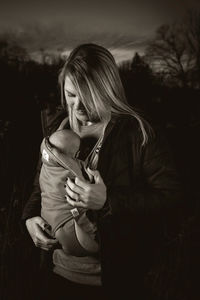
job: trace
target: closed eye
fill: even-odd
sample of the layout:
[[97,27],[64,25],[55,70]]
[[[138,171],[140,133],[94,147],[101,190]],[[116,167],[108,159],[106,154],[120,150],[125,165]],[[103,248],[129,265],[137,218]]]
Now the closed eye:
[[66,90],[65,91],[68,97],[76,97],[76,95]]

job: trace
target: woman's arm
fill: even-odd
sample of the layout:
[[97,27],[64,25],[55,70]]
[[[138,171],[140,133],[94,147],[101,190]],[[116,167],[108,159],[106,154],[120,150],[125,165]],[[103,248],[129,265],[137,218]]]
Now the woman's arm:
[[41,193],[39,183],[39,176],[42,163],[41,162],[41,156],[39,156],[39,158],[36,170],[35,176],[34,178],[32,191],[30,196],[23,210],[22,219],[24,221],[35,216],[40,216],[41,206]]
[[[129,164],[126,171],[117,178],[117,174],[114,176],[108,189],[108,199],[112,213],[114,214],[126,210],[130,211],[134,214],[143,214],[145,215],[161,213],[161,211],[170,209],[170,207],[180,204],[181,196],[181,186],[172,156],[171,150],[166,141],[161,135],[157,134],[153,137],[152,137],[146,146],[142,147],[140,152],[138,151],[134,136],[132,135],[128,145]],[[127,187],[124,183],[124,177],[127,176],[127,181],[133,182]]]
[[[130,222],[139,231],[141,236],[149,236],[149,240],[159,240],[158,237],[167,240],[176,235],[181,226],[184,214],[184,205],[183,201],[182,188],[176,168],[173,159],[170,147],[163,136],[158,133],[153,137],[149,141],[139,152],[138,147],[138,143],[134,134],[130,135],[126,150],[122,151],[120,158],[113,158],[113,170],[107,178],[107,199],[103,208],[98,212],[99,216],[99,224],[106,224],[112,220],[112,222],[121,223],[121,227],[124,228],[123,223]],[[118,161],[122,161],[127,149],[128,159],[123,166],[116,167]]]
[[48,225],[40,215],[41,207],[41,193],[39,183],[39,177],[41,166],[41,158],[39,158],[35,177],[33,185],[33,190],[24,208],[22,216],[22,221],[27,230],[31,237],[35,245],[35,246],[47,251],[51,249],[57,243],[56,239],[49,238],[45,231],[48,226]]

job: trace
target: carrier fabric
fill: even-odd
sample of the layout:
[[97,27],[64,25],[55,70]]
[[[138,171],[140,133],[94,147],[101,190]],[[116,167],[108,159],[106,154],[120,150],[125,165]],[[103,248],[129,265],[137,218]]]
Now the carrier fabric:
[[[69,221],[75,218],[79,224],[79,217],[82,224],[84,215],[86,219],[86,209],[79,209],[75,211],[73,207],[66,202],[65,196],[66,192],[64,186],[68,177],[72,178],[76,176],[82,178],[81,166],[81,162],[77,160],[69,158],[64,155],[59,153],[48,144],[48,140],[44,139],[41,145],[42,160],[43,164],[41,169],[40,178],[40,182],[42,201],[41,216],[51,225],[52,231],[52,235],[54,236],[57,229],[63,225],[64,223],[69,222],[69,225],[73,223]],[[90,224],[89,229],[87,225],[86,231],[94,229],[94,224]],[[87,221],[88,224],[88,218]]]

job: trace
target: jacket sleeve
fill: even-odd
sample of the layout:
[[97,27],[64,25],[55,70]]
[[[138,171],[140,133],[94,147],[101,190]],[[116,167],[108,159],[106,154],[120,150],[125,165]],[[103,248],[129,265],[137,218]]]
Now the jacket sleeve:
[[[119,124],[115,134],[114,130],[104,146],[100,159],[99,166],[100,173],[107,188],[107,199],[103,209],[98,212],[98,229],[101,248],[102,268],[102,274],[107,278],[108,282],[112,276],[118,276],[123,273],[123,278],[127,283],[129,279],[126,274],[135,274],[136,278],[138,274],[142,274],[142,279],[154,264],[160,263],[162,254],[166,253],[167,245],[175,245],[171,242],[177,238],[182,222],[182,189],[170,149],[164,137],[156,131],[154,136],[150,137],[146,145],[141,147],[141,135],[137,128],[129,125],[124,128],[123,124]],[[109,270],[116,270],[108,277]]]
[[[101,215],[104,218],[111,216],[116,216],[120,219],[122,215],[136,219],[145,220],[146,225],[150,219],[150,221],[155,220],[155,224],[166,223],[170,219],[172,227],[172,220],[178,220],[178,213],[181,217],[181,201],[182,197],[181,186],[173,160],[170,148],[161,134],[157,133],[152,137],[151,137],[145,146],[141,147],[137,146],[141,143],[141,138],[139,138],[134,135],[129,135],[128,142],[121,151],[121,162],[127,152],[128,162],[123,166],[123,170],[112,174],[113,179],[107,187],[107,200],[102,210]],[[113,164],[117,166],[117,161]]]
[[40,155],[36,170],[36,172],[33,184],[33,188],[30,196],[24,208],[22,216],[22,221],[24,222],[28,219],[36,216],[40,216],[41,210],[41,194],[39,182],[39,178],[41,166],[41,157]]

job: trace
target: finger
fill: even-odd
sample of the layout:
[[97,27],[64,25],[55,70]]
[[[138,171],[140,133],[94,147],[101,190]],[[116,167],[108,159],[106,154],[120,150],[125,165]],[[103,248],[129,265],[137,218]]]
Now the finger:
[[42,227],[46,224],[47,224],[44,220],[43,218],[39,217],[37,217],[36,223],[41,227]]
[[95,183],[97,183],[98,184],[103,182],[103,180],[98,170],[91,170],[88,166],[87,170],[90,175],[93,176]]
[[91,167],[87,167],[87,171],[90,175],[94,177],[95,172],[96,171],[89,168]]
[[52,249],[53,246],[49,246],[43,245],[43,244],[39,242],[35,242],[35,246],[38,248],[40,248],[46,251],[50,251],[48,250]]
[[71,199],[68,197],[66,197],[67,202],[74,207],[76,208],[80,207],[78,208],[86,208],[87,207],[86,203],[85,203],[81,201],[75,201]]
[[94,177],[95,181],[95,183],[100,184],[104,183],[104,182],[99,172],[100,171],[96,171],[96,173]]
[[[53,243],[47,243],[47,244],[42,241],[38,240],[35,240],[34,243],[36,247],[41,248],[45,250],[46,249],[50,250],[51,249],[55,246],[55,242]],[[57,245],[57,242],[56,243]]]
[[[82,192],[83,190],[87,190],[90,186],[90,183],[86,181],[84,181],[81,179],[77,177],[75,179],[75,184],[81,188],[82,188]],[[78,193],[81,194],[81,191]]]
[[79,194],[78,194],[74,192],[67,186],[66,187],[66,191],[67,195],[75,201],[78,201],[79,199]]
[[94,181],[94,177],[92,173],[89,171],[87,170],[90,170],[89,167],[87,168],[85,168],[85,172],[86,172],[89,178],[90,183],[92,183]]
[[40,247],[42,250],[49,251],[51,248]]
[[39,218],[37,220],[37,225],[39,225],[44,231],[45,229],[46,228],[50,226],[46,221],[45,223],[44,219],[40,218]]
[[57,244],[55,243],[57,243],[57,240],[52,238],[53,239],[48,238],[44,232],[45,231],[42,231],[40,227],[36,224],[37,228],[35,236],[36,240],[41,242],[45,245]]
[[69,178],[68,178],[66,188],[68,186],[72,191],[78,194],[80,194],[83,189],[79,186],[78,187],[76,183],[76,179],[75,178],[75,183]]
[[59,242],[57,240],[52,238],[53,239],[48,239],[45,243],[45,245],[49,246],[53,246]]

